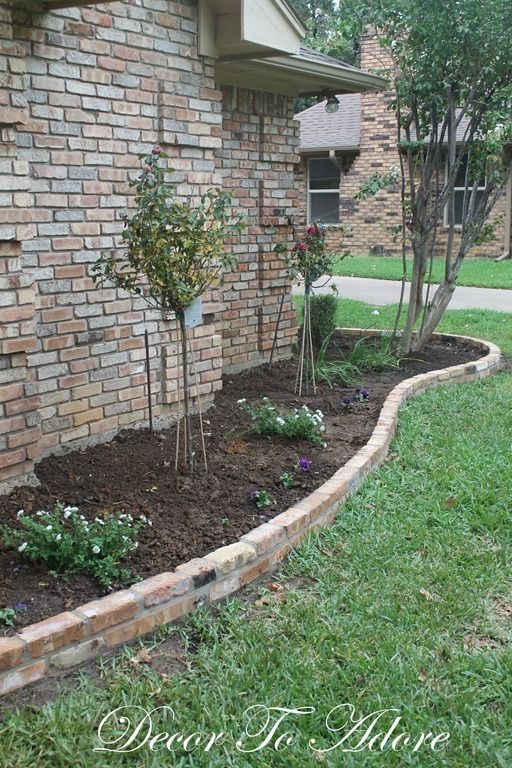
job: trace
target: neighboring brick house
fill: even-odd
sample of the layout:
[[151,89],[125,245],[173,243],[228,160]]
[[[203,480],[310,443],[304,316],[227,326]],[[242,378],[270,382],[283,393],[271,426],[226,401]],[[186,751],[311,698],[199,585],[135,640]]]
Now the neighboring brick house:
[[[302,160],[297,172],[298,182],[303,190],[301,196],[302,220],[310,222],[316,218],[329,224],[329,242],[333,248],[343,242],[343,248],[357,254],[400,254],[400,245],[392,230],[402,222],[399,186],[380,191],[376,196],[365,201],[357,201],[354,197],[364,182],[376,172],[385,173],[399,164],[395,113],[391,108],[394,92],[384,91],[374,93],[339,95],[340,107],[338,113],[326,114],[323,104],[318,104],[296,115],[301,125],[300,151]],[[510,254],[512,195],[512,179],[509,179],[507,190],[496,206],[492,217],[496,224],[496,237],[494,242],[472,248],[471,255],[498,257],[506,253]],[[389,66],[389,60],[374,38],[363,38],[361,49],[361,65],[363,69],[383,69]],[[440,252],[446,241],[442,231],[437,234]]]
[[226,275],[225,285],[204,298],[202,324],[194,330],[195,374],[206,405],[221,386],[221,373],[261,363],[271,346],[282,292],[287,294],[278,340],[280,355],[289,355],[295,331],[289,284],[283,264],[272,252],[276,238],[291,237],[297,199],[293,171],[298,159],[298,129],[293,117],[293,96],[320,93],[326,88],[347,92],[379,87],[380,79],[331,60],[322,62],[300,44],[305,30],[286,0],[114,0],[100,4],[93,0],[0,0],[0,481],[27,477],[39,457],[62,446],[107,438],[121,428],[147,419],[143,332],[150,332],[151,368],[156,415],[164,418],[175,413],[177,394],[174,324],[111,288],[96,288],[89,270],[101,252],[118,247],[123,213],[134,204],[129,182],[139,171],[139,154],[159,143],[169,155],[179,196],[195,194],[215,185],[234,191],[234,205],[246,211],[248,227],[235,249],[241,265],[236,273]]

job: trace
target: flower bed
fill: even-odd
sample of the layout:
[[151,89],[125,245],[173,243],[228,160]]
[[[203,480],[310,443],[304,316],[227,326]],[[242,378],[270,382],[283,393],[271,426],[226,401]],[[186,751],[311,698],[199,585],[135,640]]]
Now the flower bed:
[[[126,564],[147,580],[126,590],[75,608],[76,602],[61,607],[70,609],[56,617],[22,629],[18,636],[0,639],[0,691],[6,692],[47,674],[49,670],[70,666],[101,651],[148,632],[160,624],[176,620],[200,602],[218,600],[272,569],[308,531],[330,522],[340,502],[357,488],[363,476],[384,458],[396,425],[398,405],[412,394],[433,384],[481,378],[497,369],[501,357],[496,346],[475,342],[452,348],[453,339],[444,338],[431,351],[430,366],[443,369],[421,374],[420,362],[408,363],[404,370],[381,373],[380,392],[375,374],[364,381],[369,395],[347,410],[342,402],[350,393],[346,390],[323,390],[310,399],[309,407],[317,411],[319,397],[323,405],[326,446],[288,444],[282,436],[275,440],[248,435],[251,419],[238,402],[241,393],[270,396],[270,381],[281,388],[281,402],[290,408],[297,405],[287,388],[285,364],[270,375],[263,371],[248,372],[228,380],[215,410],[209,415],[215,447],[222,447],[220,464],[232,472],[214,487],[217,493],[212,493],[212,471],[202,479],[199,475],[190,486],[175,479],[175,491],[183,497],[182,525],[188,528],[182,560],[194,559],[175,568],[168,542],[149,562],[145,555],[165,532],[178,530],[178,515],[171,517],[172,508],[159,509],[160,497],[150,490],[144,514],[149,512],[154,525],[142,530],[140,548],[131,554]],[[209,491],[212,504],[203,523],[210,528],[199,544],[194,539],[193,502],[187,507],[188,493],[197,507]],[[21,489],[0,502],[6,519],[5,503],[12,506],[8,513],[15,517],[21,494],[34,494],[31,501],[40,503],[40,493],[56,496],[47,482],[44,489]],[[475,347],[491,351],[481,360],[445,369],[452,360],[475,358]],[[259,509],[250,493],[265,490],[275,503]],[[75,488],[75,494],[90,493],[90,485],[68,476],[67,488]],[[83,477],[90,475],[89,451],[82,452]],[[51,459],[64,475],[71,454],[63,458]],[[229,430],[218,432],[216,418],[227,418],[230,413]],[[287,489],[280,479],[285,472],[296,477],[293,487]],[[130,444],[130,435],[126,440],[100,448],[104,452]],[[21,554],[6,553],[11,566],[20,567]],[[223,532],[223,539],[211,545],[216,528]],[[235,534],[230,538],[226,532],[228,516]],[[236,425],[232,419],[235,408],[243,420]],[[32,582],[42,577],[32,568]],[[300,465],[301,459],[311,462],[304,470]],[[232,509],[229,500],[237,499],[238,507]],[[165,457],[165,442],[157,441]],[[65,500],[80,506],[80,498]],[[143,444],[140,434],[136,436],[139,447]],[[227,493],[222,502],[221,490]],[[112,487],[111,495],[120,490]],[[272,401],[278,400],[274,391]]]

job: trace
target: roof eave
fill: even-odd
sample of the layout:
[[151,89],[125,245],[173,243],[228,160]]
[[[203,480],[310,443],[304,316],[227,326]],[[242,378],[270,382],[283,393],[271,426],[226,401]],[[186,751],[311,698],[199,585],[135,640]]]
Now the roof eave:
[[[381,91],[387,89],[388,81],[384,78],[349,66],[345,66],[341,63],[335,65],[309,60],[299,55],[291,55],[289,56],[279,56],[266,60],[266,65],[279,67],[281,69],[316,76],[325,83],[325,87],[331,87],[338,93],[343,93],[373,91]],[[298,94],[303,96],[316,94],[316,92],[308,92],[304,91]]]
[[300,155],[308,155],[317,153],[322,152],[328,152],[332,151],[337,152],[356,153],[360,152],[360,145],[337,145],[332,146],[324,146],[301,148],[299,150]]
[[313,61],[299,55],[292,54],[265,58],[253,58],[238,62],[236,67],[228,62],[216,62],[216,79],[219,84],[277,93],[293,97],[319,95],[326,89],[332,90],[338,94],[385,90],[388,82],[383,78],[343,64],[335,65]]

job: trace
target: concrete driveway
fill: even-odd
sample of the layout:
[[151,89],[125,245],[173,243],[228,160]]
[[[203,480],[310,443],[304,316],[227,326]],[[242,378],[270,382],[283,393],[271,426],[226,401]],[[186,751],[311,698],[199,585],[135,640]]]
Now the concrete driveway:
[[[337,276],[332,278],[323,286],[322,280],[318,281],[323,287],[314,290],[316,294],[331,293],[331,283],[337,286],[339,297],[358,300],[373,305],[382,305],[398,303],[400,295],[401,281],[380,280],[366,278]],[[476,308],[507,312],[512,312],[512,290],[480,288],[457,286],[448,309],[472,309]],[[294,288],[294,293],[302,294],[303,288]],[[409,284],[406,284],[406,301],[408,300]]]

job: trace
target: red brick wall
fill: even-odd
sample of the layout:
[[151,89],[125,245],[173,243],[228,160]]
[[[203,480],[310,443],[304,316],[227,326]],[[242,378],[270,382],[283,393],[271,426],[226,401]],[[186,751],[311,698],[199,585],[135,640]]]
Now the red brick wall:
[[[197,360],[193,371],[206,405],[221,386],[222,367],[245,366],[261,360],[271,344],[279,297],[286,287],[281,264],[274,259],[272,225],[281,233],[294,201],[292,175],[297,139],[289,100],[260,94],[223,94],[215,87],[213,61],[197,54],[197,3],[193,1],[141,0],[39,13],[9,9],[0,2],[0,63],[8,72],[0,87],[0,310],[2,314],[0,364],[0,417],[4,431],[0,440],[0,481],[30,471],[34,457],[62,445],[106,437],[148,417],[145,383],[144,330],[150,332],[152,380],[156,415],[165,418],[175,412],[177,396],[177,342],[175,325],[114,289],[95,287],[90,270],[100,253],[117,248],[123,225],[121,215],[134,204],[128,181],[139,171],[139,154],[160,143],[169,155],[179,195],[196,195],[213,185],[236,190],[236,202],[248,211],[248,231],[235,249],[241,261],[240,272],[228,276],[220,297],[218,288],[205,297],[203,323],[193,334]],[[287,301],[279,341],[281,354],[290,352],[294,316]],[[7,280],[4,255],[16,243],[12,269],[19,282],[15,291]],[[27,399],[25,422],[11,420],[14,397]]]

